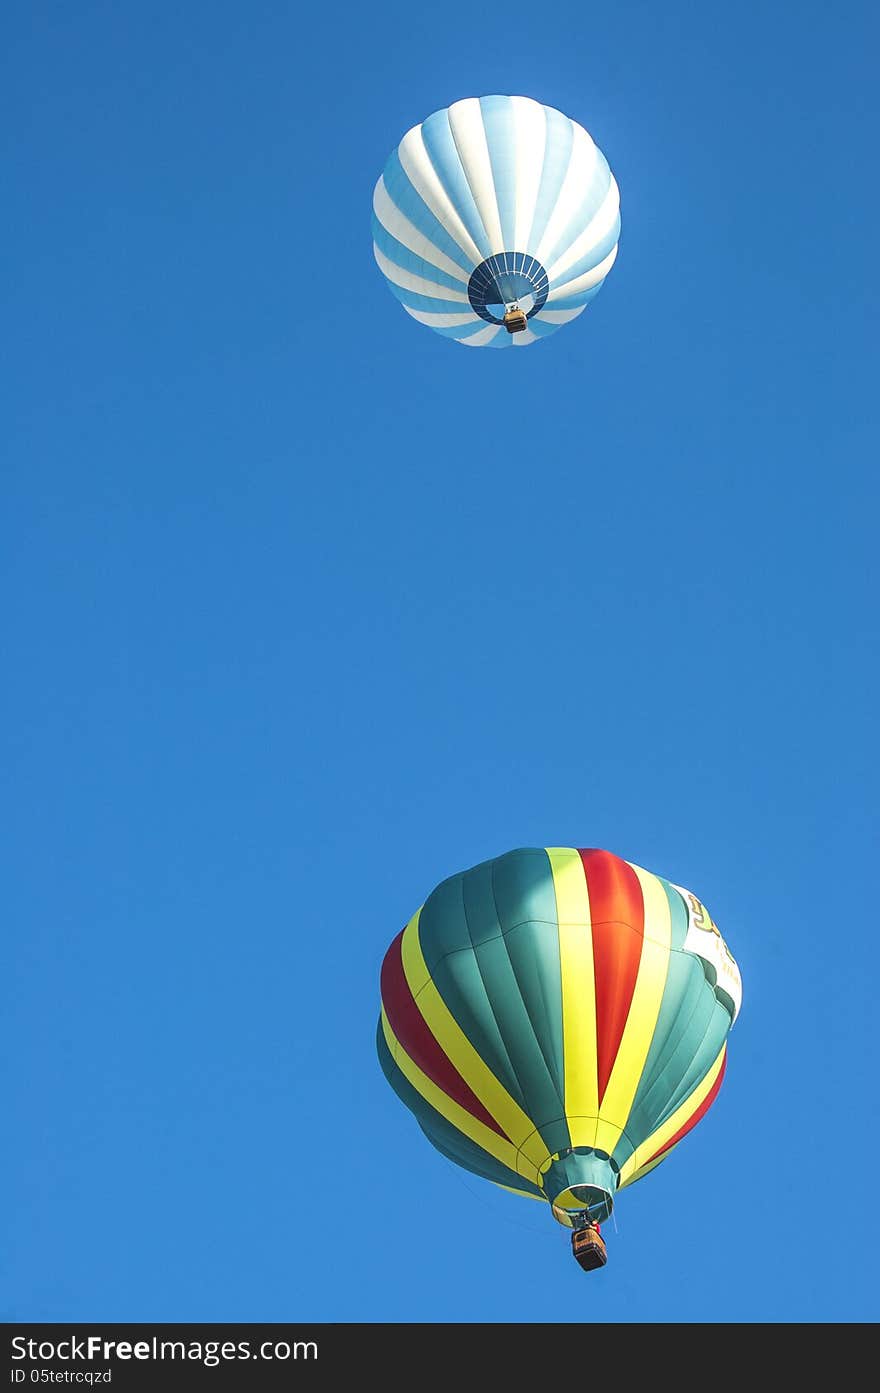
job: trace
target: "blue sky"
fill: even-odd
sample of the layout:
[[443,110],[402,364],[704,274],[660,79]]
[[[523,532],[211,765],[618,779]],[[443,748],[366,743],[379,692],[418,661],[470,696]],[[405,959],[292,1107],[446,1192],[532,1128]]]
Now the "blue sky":
[[[5,235],[3,545],[4,913],[8,927],[2,1185],[6,1211],[0,1310],[36,1321],[876,1321],[876,1036],[872,985],[877,746],[877,12],[865,4],[646,4],[506,6],[500,40],[478,37],[472,5],[312,8],[280,3],[13,4],[3,20]],[[548,1213],[459,1171],[432,1150],[380,1074],[373,1044],[383,950],[437,881],[486,857],[520,845],[603,846],[694,890],[708,905],[743,969],[744,1001],[718,1103],[666,1165],[620,1196],[603,1273],[580,1274]],[[621,185],[623,230],[618,261],[595,304],[573,325],[521,354],[471,353],[412,322],[390,295],[371,257],[370,194],[387,156],[407,128],[460,96],[521,92],[562,109],[594,134]]]

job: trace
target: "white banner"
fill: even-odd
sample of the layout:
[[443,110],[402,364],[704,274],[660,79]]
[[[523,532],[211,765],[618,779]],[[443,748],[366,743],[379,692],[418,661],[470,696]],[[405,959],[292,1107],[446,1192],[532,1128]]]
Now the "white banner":
[[688,929],[683,949],[698,956],[713,970],[716,986],[725,992],[733,1003],[735,1020],[740,1008],[742,999],[742,981],[738,966],[707,909],[693,893],[677,884],[674,888],[681,894],[688,911]]

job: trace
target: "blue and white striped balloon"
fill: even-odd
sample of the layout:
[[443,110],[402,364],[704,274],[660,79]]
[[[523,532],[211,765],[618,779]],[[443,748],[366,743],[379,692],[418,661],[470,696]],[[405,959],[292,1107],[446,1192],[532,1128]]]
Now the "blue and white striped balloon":
[[[616,257],[620,226],[618,188],[603,154],[579,123],[527,97],[494,95],[460,100],[409,130],[387,163],[373,195],[374,255],[392,290],[412,317],[443,335],[472,346],[519,346],[547,336],[579,315],[598,292]],[[515,304],[528,316],[526,329],[509,333],[504,326],[505,310]]]

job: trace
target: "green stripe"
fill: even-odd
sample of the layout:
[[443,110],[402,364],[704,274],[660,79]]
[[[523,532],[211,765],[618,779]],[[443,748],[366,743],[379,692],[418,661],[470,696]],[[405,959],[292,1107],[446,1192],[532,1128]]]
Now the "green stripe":
[[523,1110],[527,1111],[526,1102],[487,997],[474,954],[474,945],[499,937],[501,930],[492,893],[492,862],[486,862],[441,883],[431,894],[422,909],[419,922],[419,944],[429,972],[446,1005],[479,1055]]
[[493,1073],[534,1123],[551,1153],[571,1145],[564,1113],[563,1045],[559,943],[555,895],[549,858],[543,849],[521,849],[484,863],[446,881],[428,898],[419,921],[419,943],[435,984],[450,1012]]
[[476,1175],[493,1182],[529,1194],[546,1201],[546,1197],[539,1188],[520,1175],[508,1169],[462,1134],[452,1130],[449,1138],[442,1139],[425,1125],[420,1123],[424,1133],[435,1149],[456,1164]]
[[670,909],[671,929],[671,940],[670,947],[672,951],[682,951],[686,940],[689,922],[687,909],[681,895],[670,882],[661,877],[657,876],[666,894]]
[[701,1039],[693,1048],[692,1061],[681,1077],[681,1082],[672,1095],[658,1120],[659,1126],[682,1104],[706,1075],[717,1058],[730,1029],[730,1018],[726,1010],[714,997],[714,993],[707,983],[707,989],[711,994],[711,1009],[705,1022]]
[[681,896],[668,882],[659,877],[669,902],[672,929],[670,957],[667,978],[652,1042],[625,1130],[614,1153],[615,1162],[621,1167],[637,1147],[647,1140],[704,1076],[720,1050],[726,1030],[719,1035],[713,1024],[716,1001],[699,959],[683,950],[688,927],[687,911]]
[[521,850],[495,861],[494,890],[501,923],[504,927],[512,966],[544,1061],[553,1083],[556,1099],[564,1099],[564,1050],[560,948],[555,888],[549,856],[543,850]]
[[[636,1147],[646,1140],[687,1098],[708,1072],[719,1053],[729,1030],[730,1021],[727,1013],[714,997],[714,993],[700,970],[698,975],[692,970],[687,987],[687,1001],[682,1003],[682,1014],[687,1023],[660,1073],[646,1094],[638,1116],[631,1115],[626,1134],[615,1150],[614,1159],[620,1167]],[[692,960],[696,968],[701,968],[698,960]],[[694,1009],[687,1014],[693,998]]]
[[544,1198],[540,1189],[504,1165],[459,1131],[429,1104],[407,1079],[393,1059],[386,1041],[380,1018],[377,1034],[377,1050],[379,1061],[386,1078],[403,1103],[410,1109],[431,1144],[447,1158],[475,1174],[499,1184],[512,1187]]

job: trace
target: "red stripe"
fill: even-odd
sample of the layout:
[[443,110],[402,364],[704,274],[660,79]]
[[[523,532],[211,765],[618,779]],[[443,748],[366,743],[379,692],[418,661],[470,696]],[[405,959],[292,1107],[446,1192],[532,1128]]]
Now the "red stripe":
[[402,931],[394,940],[385,957],[381,972],[381,996],[385,1012],[395,1036],[415,1064],[444,1092],[469,1113],[501,1136],[506,1135],[473,1092],[443,1051],[421,1013],[406,980],[402,959]]
[[710,1091],[700,1106],[690,1119],[683,1124],[670,1140],[649,1158],[645,1165],[662,1155],[681,1140],[699,1121],[709,1109],[718,1093],[726,1070],[727,1057],[726,1052],[717,1078]]
[[596,1001],[598,1097],[601,1105],[624,1031],[635,988],[642,950],[644,923],[644,904],[639,880],[629,864],[617,856],[603,850],[581,849],[579,853],[583,863],[588,888],[592,930]]

